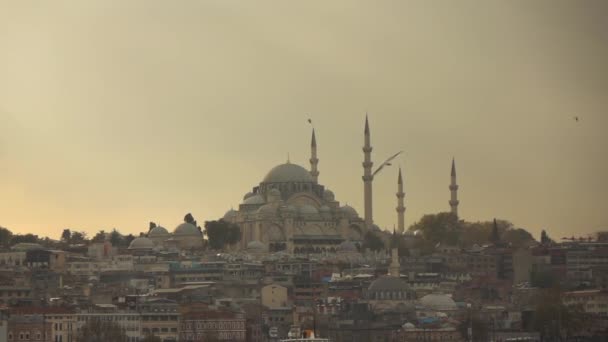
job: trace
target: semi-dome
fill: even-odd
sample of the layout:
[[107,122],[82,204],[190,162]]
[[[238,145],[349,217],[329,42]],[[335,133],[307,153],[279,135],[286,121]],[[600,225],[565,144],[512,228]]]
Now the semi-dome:
[[357,218],[358,216],[358,214],[356,210],[352,207],[348,205],[345,205],[340,208],[341,212],[347,216],[349,218]]
[[200,232],[197,227],[190,223],[186,222],[184,222],[176,227],[174,231],[175,236],[176,235],[200,235]]
[[332,202],[335,200],[335,196],[333,192],[331,190],[327,189],[325,189],[323,193],[323,199],[328,202]]
[[264,204],[265,202],[264,198],[261,195],[257,194],[252,196],[251,196],[244,200],[242,204],[249,205],[255,205]]
[[299,207],[299,213],[302,215],[310,216],[314,216],[319,215],[319,211],[313,206],[309,204],[305,204]]
[[169,235],[169,233],[165,228],[160,226],[157,226],[153,228],[148,232],[148,236],[162,236]]
[[251,241],[247,244],[247,250],[252,251],[262,251],[266,250],[266,247],[262,242],[255,240]]
[[401,279],[397,277],[391,276],[382,276],[377,279],[370,284],[368,291],[403,291],[408,289],[407,283]]
[[237,211],[233,210],[235,209],[230,209],[224,214],[223,219],[229,221],[233,219],[237,214]]
[[313,182],[313,179],[308,170],[303,167],[296,164],[286,163],[277,166],[270,170],[263,180],[263,183],[276,183],[299,182]]
[[411,330],[416,328],[415,325],[409,322],[406,322],[406,323],[402,325],[402,328],[407,330]]
[[153,249],[155,246],[154,242],[150,239],[146,237],[141,236],[134,239],[130,244],[128,248],[130,250],[140,250]]
[[270,204],[266,204],[262,206],[257,210],[258,215],[259,214],[266,215],[272,215],[276,214],[276,208],[274,205]]
[[326,205],[324,205],[319,208],[319,212],[323,213],[327,213],[331,212],[331,209]]
[[457,308],[455,301],[450,297],[446,295],[440,294],[428,294],[420,299],[420,303],[424,306],[431,309],[438,310],[453,310]]
[[254,195],[252,192],[249,192],[245,194],[243,198],[243,200],[245,200]]
[[356,246],[349,240],[344,240],[337,248],[338,252],[349,253],[356,252],[358,251]]

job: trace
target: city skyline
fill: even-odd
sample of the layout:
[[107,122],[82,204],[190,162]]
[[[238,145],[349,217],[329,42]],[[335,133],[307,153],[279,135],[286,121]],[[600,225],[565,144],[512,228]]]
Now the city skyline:
[[[243,193],[259,183],[270,169],[288,158],[309,170],[310,117],[315,124],[319,163],[319,181],[363,215],[363,127],[366,110],[370,121],[375,166],[398,150],[405,152],[374,180],[374,220],[386,230],[397,224],[397,172],[401,165],[404,180],[406,228],[426,214],[449,211],[451,161],[457,159],[459,216],[468,221],[506,219],[538,236],[546,228],[552,237],[583,235],[608,228],[606,215],[608,160],[605,153],[608,99],[607,47],[601,33],[608,25],[601,21],[607,5],[601,2],[553,2],[555,7],[513,2],[480,5],[476,1],[426,6],[419,2],[381,6],[335,2],[321,8],[299,3],[296,9],[275,3],[235,7],[221,2],[184,2],[180,8],[153,1],[143,14],[138,6],[91,1],[86,4],[6,4],[0,14],[0,47],[6,52],[0,58],[0,224],[16,233],[30,233],[58,238],[64,228],[86,231],[91,236],[99,230],[116,228],[125,234],[146,231],[149,220],[173,230],[190,211],[199,222],[217,219],[241,202]],[[374,18],[374,25],[360,25],[368,17]]]

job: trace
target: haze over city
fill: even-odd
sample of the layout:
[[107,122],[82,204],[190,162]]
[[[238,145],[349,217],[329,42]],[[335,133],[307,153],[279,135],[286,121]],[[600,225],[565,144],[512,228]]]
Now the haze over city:
[[29,232],[58,239],[64,227],[93,233],[114,228],[133,234],[146,230],[150,220],[172,229],[189,211],[200,221],[217,219],[242,202],[243,195],[260,182],[271,168],[287,160],[309,168],[310,117],[316,129],[319,154],[319,182],[330,188],[341,200],[363,213],[362,153],[365,112],[369,114],[375,166],[400,149],[405,152],[374,180],[374,220],[381,228],[392,229],[395,224],[397,166],[402,166],[405,182],[406,227],[426,214],[448,211],[451,159],[457,159],[460,217],[469,221],[506,219],[538,236],[546,228],[555,237],[586,234],[608,228],[608,175],[607,134],[608,84],[607,3],[603,1],[383,2],[334,1],[327,3],[266,1],[262,2],[188,1],[112,1],[0,2],[0,225],[18,233]]

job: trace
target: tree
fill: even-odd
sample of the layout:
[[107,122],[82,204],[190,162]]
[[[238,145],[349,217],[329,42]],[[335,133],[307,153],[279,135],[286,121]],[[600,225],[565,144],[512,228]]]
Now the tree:
[[212,249],[219,250],[223,249],[227,245],[231,245],[237,243],[241,238],[241,232],[240,227],[235,224],[220,219],[216,221],[206,221],[204,225],[205,227],[205,233],[207,236],[209,241],[209,245]]
[[91,242],[100,243],[105,242],[106,238],[106,233],[104,230],[100,230],[91,240]]
[[537,297],[536,309],[534,313],[533,323],[535,330],[541,332],[541,340],[554,341],[562,340],[565,337],[572,335],[581,331],[585,328],[587,322],[581,306],[567,306],[563,304],[561,292],[557,289],[548,289],[541,292]]
[[71,233],[70,244],[82,244],[87,242],[87,234],[84,232],[79,232],[75,231]]
[[525,248],[530,246],[536,243],[535,239],[533,237],[529,232],[522,228],[515,228],[513,229],[509,229],[504,232],[502,236],[503,242],[510,245],[515,248]]
[[110,235],[110,241],[113,246],[119,246],[123,239],[122,235],[115,229],[114,228]]
[[97,319],[90,319],[81,329],[78,335],[78,341],[89,342],[104,342],[106,341],[125,342],[129,340],[124,329],[116,323],[109,321],[104,321]]
[[540,239],[540,243],[543,245],[553,244],[553,241],[548,235],[545,230],[542,230]]
[[61,240],[65,242],[69,242],[71,238],[71,233],[70,229],[64,229],[61,236]]
[[[480,317],[473,312],[466,320],[462,321],[458,327],[462,337],[467,341],[469,341],[468,337],[468,333],[469,329],[472,326],[473,342],[484,342],[488,341],[488,322],[485,321]],[[471,324],[471,318],[472,320],[472,325]]]
[[38,243],[39,239],[37,235],[34,235],[30,233],[23,235],[13,235],[11,242],[12,245],[19,243]]
[[133,234],[129,234],[123,238],[123,246],[129,246],[130,244],[135,238]]
[[490,238],[490,242],[491,242],[495,245],[497,245],[501,244],[501,240],[496,219],[494,219],[493,222],[492,230]]
[[409,229],[411,231],[421,231],[423,239],[429,241],[434,245],[441,242],[452,244],[456,244],[458,241],[454,241],[457,237],[455,234],[460,226],[457,216],[449,211],[436,214],[424,215],[419,222],[414,223]]
[[381,238],[374,233],[370,231],[368,231],[364,236],[363,247],[362,245],[363,250],[368,249],[368,248],[373,251],[378,251],[384,249],[385,247],[384,243]]
[[406,241],[403,235],[399,234],[397,234],[394,230],[390,240],[390,248],[397,248],[398,250],[399,256],[408,256],[409,254],[409,249]]
[[11,242],[13,235],[11,231],[6,228],[2,227],[0,227],[0,245],[5,246],[7,246]]
[[530,280],[531,286],[540,288],[545,289],[554,288],[558,285],[559,279],[555,275],[550,269],[533,269],[530,274]]

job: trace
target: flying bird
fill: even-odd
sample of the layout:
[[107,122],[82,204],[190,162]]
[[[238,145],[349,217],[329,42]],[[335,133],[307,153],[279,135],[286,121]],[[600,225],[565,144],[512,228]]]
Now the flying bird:
[[574,118],[576,122],[579,122],[579,118],[580,117],[576,116]]
[[402,153],[402,151],[399,151],[399,152],[390,157],[386,160],[373,172],[372,176],[374,176],[380,172],[385,166],[392,166],[391,161],[396,158],[396,157]]
[[309,117],[308,122],[310,124],[312,124],[312,121]]

